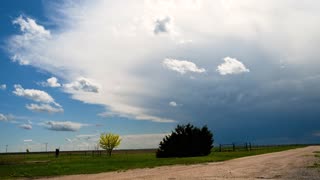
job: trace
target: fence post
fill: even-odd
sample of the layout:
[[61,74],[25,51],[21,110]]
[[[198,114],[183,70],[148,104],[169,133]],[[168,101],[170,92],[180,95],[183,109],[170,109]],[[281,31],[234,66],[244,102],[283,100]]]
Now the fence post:
[[233,151],[235,151],[235,143],[231,144],[233,145]]

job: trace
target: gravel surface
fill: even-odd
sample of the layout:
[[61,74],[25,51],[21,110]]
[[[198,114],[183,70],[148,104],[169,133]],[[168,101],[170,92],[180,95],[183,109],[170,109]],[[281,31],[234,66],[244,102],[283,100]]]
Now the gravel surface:
[[75,175],[55,177],[49,179],[76,180],[86,180],[90,179],[99,180],[103,180],[107,179],[114,180],[125,180],[140,179],[138,180],[151,179],[178,180],[201,179],[278,179],[304,179],[309,180],[316,179],[320,179],[320,169],[312,168],[307,167],[314,164],[318,159],[314,157],[314,151],[320,151],[320,146],[308,146],[310,147],[301,148],[285,151],[254,156],[246,157],[222,162],[190,165],[180,165],[166,166],[151,168],[129,170],[124,172],[111,172],[95,174],[81,175]]

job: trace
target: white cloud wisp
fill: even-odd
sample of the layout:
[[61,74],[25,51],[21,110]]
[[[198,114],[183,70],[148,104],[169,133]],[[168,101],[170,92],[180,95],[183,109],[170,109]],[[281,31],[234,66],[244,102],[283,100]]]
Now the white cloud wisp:
[[32,125],[30,124],[21,124],[19,127],[26,130],[31,130],[32,129]]
[[43,126],[46,128],[46,129],[54,131],[77,131],[81,129],[82,127],[87,126],[89,125],[85,124],[79,123],[68,121],[49,121],[47,122],[39,124]]
[[0,121],[8,121],[8,117],[5,115],[0,113]]
[[199,73],[203,73],[207,71],[203,68],[198,68],[196,64],[190,61],[184,60],[180,60],[168,58],[166,58],[163,62],[163,66],[167,68],[168,69],[178,72],[181,74],[184,74],[188,72]]
[[0,86],[0,90],[6,90],[7,87],[6,84],[1,84]]
[[54,107],[49,104],[35,104],[31,103],[33,104],[27,104],[26,107],[29,111],[30,110],[36,112],[40,112],[55,113],[59,113],[64,112],[63,108],[59,107]]

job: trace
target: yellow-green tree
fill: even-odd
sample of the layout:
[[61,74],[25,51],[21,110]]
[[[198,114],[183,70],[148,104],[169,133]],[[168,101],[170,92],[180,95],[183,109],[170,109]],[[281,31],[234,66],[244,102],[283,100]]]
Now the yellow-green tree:
[[114,148],[118,147],[120,145],[121,141],[120,136],[116,134],[108,133],[102,133],[100,136],[100,138],[99,143],[101,148],[105,149],[108,153],[109,156],[111,156],[111,154]]

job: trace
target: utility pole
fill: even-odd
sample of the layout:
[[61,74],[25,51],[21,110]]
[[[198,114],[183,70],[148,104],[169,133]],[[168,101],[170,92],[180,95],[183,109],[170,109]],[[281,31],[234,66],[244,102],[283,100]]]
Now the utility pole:
[[44,143],[46,147],[45,146],[46,150],[46,154],[48,155],[49,158],[49,154],[47,152],[47,147],[48,143],[46,143],[48,142]]

